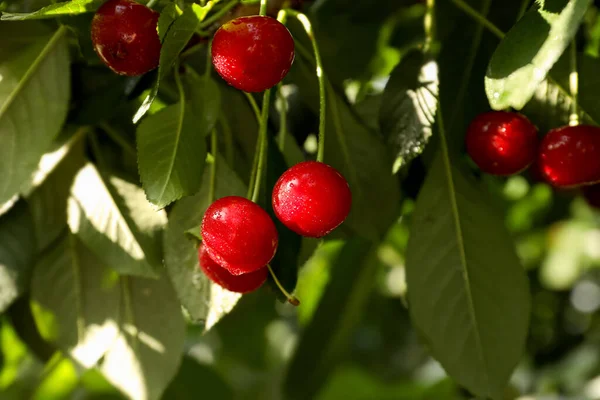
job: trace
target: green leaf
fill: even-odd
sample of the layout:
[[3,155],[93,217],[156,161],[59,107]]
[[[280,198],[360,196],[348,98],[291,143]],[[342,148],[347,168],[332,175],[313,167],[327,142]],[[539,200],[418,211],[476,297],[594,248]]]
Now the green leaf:
[[36,248],[36,243],[32,218],[25,203],[20,202],[13,207],[10,212],[0,217],[0,313],[4,312],[11,303],[25,291],[28,285],[31,271],[35,262]]
[[559,58],[573,38],[592,0],[539,0],[536,7],[527,12],[507,34],[498,47],[490,61],[485,80],[485,90],[492,109],[499,110],[511,107],[521,110],[531,98],[539,84],[543,81],[554,64]]
[[450,376],[477,396],[501,399],[507,382],[522,354],[528,329],[530,304],[528,284],[513,244],[501,218],[490,205],[490,201],[470,184],[460,171],[450,165],[447,155],[442,151],[437,156],[420,192],[412,218],[412,225],[406,256],[406,271],[409,304],[413,322],[427,343],[433,356],[439,361]]
[[198,392],[198,382],[202,382],[202,396],[207,399],[224,400],[233,399],[234,395],[233,391],[215,369],[209,366],[200,364],[189,356],[185,356],[182,361],[179,371],[165,392],[163,398],[166,400],[170,399],[185,400],[197,400],[199,395]]
[[68,229],[67,222],[67,204],[71,187],[79,170],[85,166],[85,161],[83,141],[79,140],[72,145],[68,153],[52,172],[48,175],[43,184],[38,187],[28,196],[27,201],[34,223],[38,249],[43,250],[59,238],[62,233]]
[[[598,91],[600,88],[600,81],[598,78],[597,72],[600,67],[600,60],[589,56],[585,54],[579,54],[577,59],[578,77],[580,83],[578,97],[578,106],[585,119],[587,118],[591,123],[596,124],[600,121],[600,103],[598,95]],[[550,72],[550,76],[552,80],[551,84],[559,91],[562,98],[567,98],[563,101],[570,104],[569,89],[570,67],[569,58],[566,53],[555,65]],[[565,104],[560,108],[566,108]],[[559,126],[555,124],[552,128]]]
[[[69,120],[76,124],[85,125],[97,125],[112,118],[118,113],[122,111],[122,107],[115,107],[115,104],[124,104],[127,100],[127,93],[126,89],[133,86],[139,78],[135,77],[126,77],[118,75],[103,65],[101,66],[89,66],[74,70],[73,100],[78,105],[69,116]],[[89,37],[89,25],[87,25],[88,29],[85,33]]]
[[179,7],[174,3],[169,3],[161,12],[157,25],[157,29],[161,43],[163,41],[169,29],[173,23],[182,13]]
[[317,308],[330,280],[332,266],[338,257],[341,250],[343,248],[344,242],[340,240],[330,240],[321,244],[313,253],[309,260],[304,264],[300,270],[296,292],[297,297],[302,300],[301,307],[298,307],[298,320],[300,324],[305,325],[309,323]]
[[99,368],[107,380],[133,400],[158,400],[177,372],[181,361],[185,340],[186,326],[180,311],[180,305],[168,278],[163,274],[159,280],[149,279],[120,277],[121,297],[119,335],[105,355]]
[[119,276],[114,270],[109,268],[74,235],[67,235],[63,241],[50,249],[35,269],[32,285],[33,309],[39,329],[48,338],[53,340],[72,357],[85,367],[89,368],[99,363],[99,369],[111,383],[132,399],[147,400],[158,399],[178,369],[185,337],[185,327],[173,289],[165,275],[158,279],[147,279]]
[[5,203],[18,192],[36,168],[41,157],[59,132],[67,113],[70,92],[69,57],[66,40],[66,28],[62,27],[52,34],[47,34],[47,30],[36,23],[2,23],[0,27],[0,91],[0,134],[4,143],[0,148],[0,174],[3,178],[0,184],[0,204]]
[[68,223],[71,230],[106,264],[122,274],[150,277],[158,277],[157,270],[161,265],[161,258],[159,241],[161,229],[166,223],[166,214],[162,211],[155,211],[147,201],[141,188],[116,176],[105,177],[98,172],[93,165],[89,164],[80,170],[75,178],[68,203]]
[[194,194],[198,191],[202,182],[202,173],[204,168],[206,153],[206,146],[204,136],[205,127],[199,128],[191,110],[186,104],[179,102],[147,117],[137,128],[138,163],[141,180],[148,200],[158,207],[162,208],[181,197]]
[[38,187],[42,185],[45,181],[62,162],[75,147],[78,149],[73,152],[79,151],[82,155],[82,146],[81,139],[85,130],[70,126],[62,132],[59,136],[51,145],[47,152],[43,154],[39,161],[37,168],[32,174],[30,181],[25,181],[21,188],[21,195],[26,198],[30,196]]
[[175,62],[180,54],[199,27],[200,21],[201,23],[212,8],[214,2],[210,2],[205,6],[194,4],[184,9],[182,14],[176,20],[171,23],[169,28],[164,35],[164,40],[162,44],[157,78],[148,95],[132,119],[136,124],[147,112],[157,96],[160,82]]
[[118,332],[118,323],[115,319],[119,313],[120,296],[119,277],[115,271],[106,267],[73,235],[68,234],[46,252],[37,264],[32,277],[31,290],[33,313],[40,332],[44,338],[57,344],[80,364],[86,368],[91,368],[96,364],[116,339]]
[[196,135],[201,137],[209,134],[215,126],[221,112],[221,93],[215,81],[208,75],[199,76],[192,72],[184,76],[182,80],[186,91],[189,93],[187,98],[189,110],[193,118],[196,119]]
[[228,85],[221,79],[218,83],[221,94],[221,114],[219,135],[224,145],[226,161],[244,182],[249,182],[250,174],[252,168],[258,134],[258,123],[254,112],[251,107],[249,102],[242,92]]
[[356,237],[347,242],[342,249],[333,267],[331,279],[312,319],[301,337],[289,366],[284,384],[287,399],[312,399],[331,374],[347,348],[349,340],[364,311],[375,281],[379,264],[375,255],[376,245],[369,241]]
[[432,133],[432,127],[437,109],[438,82],[437,65],[434,60],[428,60],[421,51],[412,51],[406,55],[392,73],[383,94],[379,118],[381,130],[387,142],[394,150],[396,158],[393,167],[394,174],[403,166],[423,151]]
[[348,105],[330,89],[328,93],[330,99],[328,103],[330,108],[327,128],[329,133],[325,145],[325,161],[341,172],[347,180],[352,191],[352,209],[345,223],[349,227],[354,231],[372,240],[380,240],[397,216],[400,204],[400,195],[398,185],[395,178],[392,174],[392,163],[384,143],[376,133],[369,130],[355,117]]
[[[226,291],[219,286],[211,283],[201,271],[198,263],[197,246],[198,241],[189,237],[187,231],[193,229],[198,231],[205,212],[209,205],[208,197],[210,182],[210,171],[208,167],[204,173],[203,183],[201,189],[196,195],[184,198],[177,202],[169,215],[169,221],[164,236],[165,265],[182,305],[187,312],[192,322],[206,325],[204,329],[209,329],[224,316],[231,311],[239,299],[241,295]],[[235,174],[225,163],[222,158],[218,158],[215,194],[216,198],[233,195],[245,196],[246,192],[245,186]],[[209,165],[214,162],[209,158]]]
[[438,390],[434,393],[427,393],[427,387],[420,383],[408,381],[401,381],[387,382],[363,369],[356,366],[351,365],[339,368],[333,376],[326,387],[319,394],[316,400],[336,400],[340,399],[349,400],[364,400],[368,399],[387,400],[427,400],[431,399],[440,400],[457,400],[457,396],[449,390],[442,391]]
[[537,127],[539,131],[546,132],[551,129],[568,124],[571,111],[572,103],[571,97],[566,94],[558,85],[546,79],[539,85],[530,101],[525,106],[522,111]]
[[95,11],[105,0],[72,0],[50,5],[32,13],[4,13],[0,16],[0,20],[7,21],[14,21],[32,19],[54,18],[63,15],[72,15]]

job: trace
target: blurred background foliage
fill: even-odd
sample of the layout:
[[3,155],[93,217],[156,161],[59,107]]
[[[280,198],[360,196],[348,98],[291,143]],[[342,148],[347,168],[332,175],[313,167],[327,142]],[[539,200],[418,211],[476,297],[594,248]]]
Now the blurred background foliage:
[[[506,399],[600,399],[600,211],[587,203],[578,191],[555,192],[528,173],[504,179],[480,176],[480,183],[495,195],[496,204],[505,211],[505,221],[517,245],[518,253],[528,271],[532,293],[533,307],[526,353],[512,378]],[[275,300],[267,289],[243,297],[238,306],[207,334],[190,324],[186,333],[185,356],[178,373],[162,397],[166,399],[282,399],[281,388],[295,350],[306,327],[313,321],[321,300],[332,301],[347,294],[330,292],[333,278],[343,279],[345,251],[360,249],[362,245],[333,238],[320,243],[302,240],[297,295],[303,304],[297,309]],[[314,397],[318,400],[467,399],[468,395],[455,386],[419,341],[419,334],[411,326],[404,297],[406,293],[404,258],[414,201],[431,158],[427,151],[398,172],[403,189],[401,214],[373,255],[363,257],[375,277],[372,287],[367,287],[365,312],[355,315],[357,324],[345,333],[351,339]],[[314,22],[327,73],[335,86],[343,90],[356,112],[370,127],[377,128],[383,91],[394,68],[426,40],[422,24],[426,9],[423,2],[408,0],[319,0],[303,4]],[[39,336],[26,304],[17,300],[0,319],[0,400],[34,399],[72,399],[105,400],[125,398],[95,370],[85,371],[47,345]],[[293,86],[288,87],[290,104],[289,127],[300,148],[307,153],[315,153],[316,115]],[[579,33],[581,51],[593,58],[600,57],[600,3],[590,8]],[[553,118],[561,119],[561,99],[525,112],[541,127]],[[45,0],[1,0],[0,10],[31,11],[49,3]],[[293,367],[299,382],[323,361],[324,354],[303,354],[303,368]],[[335,315],[319,318],[322,333],[338,328],[327,323],[337,321]],[[494,0],[495,11],[519,2]],[[113,161],[125,170],[132,168],[131,159]],[[505,29],[511,26],[498,10],[498,26]],[[494,44],[486,38],[483,51],[491,54]],[[483,93],[479,93],[480,109],[488,107]],[[454,9],[447,13],[449,26],[458,11]],[[310,340],[337,340],[324,334]],[[311,343],[306,349],[322,349],[319,343]],[[168,85],[163,86],[164,96],[168,97]],[[300,72],[295,64],[291,77]],[[106,79],[117,80],[122,78],[106,75]],[[437,11],[452,8],[447,3]],[[439,25],[441,37],[447,28]],[[296,35],[301,43],[304,35]]]

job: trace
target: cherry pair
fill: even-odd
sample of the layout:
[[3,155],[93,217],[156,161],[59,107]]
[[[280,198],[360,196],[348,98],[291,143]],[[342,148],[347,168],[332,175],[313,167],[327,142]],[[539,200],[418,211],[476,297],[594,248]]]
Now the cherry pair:
[[[278,246],[278,233],[272,220],[264,209],[246,198],[235,196],[229,196],[217,200],[209,206],[204,216],[201,228],[203,243],[199,250],[200,265],[208,277],[228,290],[245,293],[257,289],[266,280],[268,264],[274,256]],[[311,237],[321,237],[326,235],[342,223],[350,212],[351,204],[351,193],[347,182],[338,171],[326,164],[314,161],[307,161],[295,165],[286,171],[279,179],[274,187],[272,198],[273,209],[278,219],[290,229],[301,235]]]
[[588,125],[566,126],[549,131],[539,144],[536,127],[525,116],[516,113],[500,111],[494,111],[481,114],[472,121],[467,131],[466,140],[467,152],[480,169],[487,173],[504,176],[519,173],[535,162],[539,173],[546,182],[557,188],[573,188],[600,182],[600,128]]
[[[215,69],[224,80],[235,88],[249,92],[261,92],[274,86],[283,79],[291,67],[295,53],[293,38],[285,26],[273,18],[265,16],[251,16],[237,18],[222,25],[214,35],[212,47],[212,59]],[[108,0],[97,11],[93,19],[91,27],[92,40],[95,50],[105,64],[115,72],[122,75],[137,76],[156,68],[159,64],[161,44],[157,31],[159,13],[143,5],[131,0]]]

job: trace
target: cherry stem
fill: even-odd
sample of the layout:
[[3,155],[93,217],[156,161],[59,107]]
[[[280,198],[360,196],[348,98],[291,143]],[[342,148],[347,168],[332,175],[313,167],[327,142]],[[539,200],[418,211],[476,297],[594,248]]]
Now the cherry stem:
[[147,2],[146,5],[148,8],[152,8],[157,2],[159,0],[151,0]]
[[281,151],[283,153],[285,146],[285,142],[287,134],[287,101],[286,97],[283,92],[283,84],[279,83],[277,88],[277,92],[279,100],[280,110],[279,108],[280,120],[280,128],[278,136],[278,144]]
[[257,122],[260,122],[261,116],[261,112],[252,94],[247,92],[243,92],[245,95],[253,110],[257,120]]
[[424,18],[424,28],[425,34],[424,53],[428,53],[430,50],[435,37],[435,17],[434,13],[435,7],[435,0],[427,0],[426,5],[426,12]]
[[571,112],[569,118],[569,125],[574,126],[579,125],[578,98],[579,80],[577,62],[577,57],[576,40],[574,39],[570,47],[570,65],[569,86],[570,92],[572,99]]
[[316,67],[316,71],[319,87],[319,102],[320,106],[319,127],[317,157],[317,161],[322,162],[324,161],[325,142],[326,118],[327,105],[326,100],[326,79],[322,65],[322,61],[317,41],[314,37],[312,26],[308,17],[304,14],[292,9],[286,9],[279,12],[278,19],[285,19],[284,14],[288,14],[296,18],[302,25],[312,45],[313,49]]
[[462,0],[451,0],[457,7],[470,16],[485,27],[492,33],[500,39],[504,38],[505,34],[489,20]]
[[208,198],[208,204],[212,204],[215,199],[216,183],[217,161],[218,144],[217,137],[217,131],[214,127],[211,132],[211,153],[213,157],[213,162],[211,166],[210,177],[210,182]]
[[266,16],[267,12],[267,6],[268,0],[261,0],[260,4],[260,8],[259,15],[264,16]]
[[255,179],[253,185],[252,195],[251,199],[253,202],[257,202],[260,194],[261,183],[266,164],[267,138],[267,130],[268,124],[271,89],[269,89],[264,92],[263,98],[262,111],[259,127],[258,143],[259,147]]
[[282,285],[275,274],[272,268],[268,263],[267,266],[272,277],[277,286],[287,299],[287,301],[291,304],[295,306],[299,306],[300,305],[300,301],[294,296],[289,293]]
[[202,30],[210,26],[216,22],[234,7],[239,3],[239,0],[229,2],[208,18],[207,18],[198,25],[198,30]]

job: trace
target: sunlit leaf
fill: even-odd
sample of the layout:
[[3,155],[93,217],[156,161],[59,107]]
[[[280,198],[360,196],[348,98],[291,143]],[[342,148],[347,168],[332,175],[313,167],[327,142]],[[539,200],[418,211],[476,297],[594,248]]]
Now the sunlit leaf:
[[118,332],[118,323],[116,319],[119,312],[120,296],[119,277],[115,271],[106,267],[74,236],[69,234],[53,247],[49,249],[39,261],[34,271],[31,286],[31,293],[34,303],[33,310],[39,330],[46,339],[58,344],[61,348],[83,366],[89,368],[95,365],[116,339]]
[[121,277],[119,281],[121,293],[120,333],[104,357],[99,369],[111,383],[134,400],[155,400],[159,399],[178,369],[182,355],[185,338],[185,325],[177,298],[167,277],[163,275],[158,280],[127,277]]
[[413,51],[405,56],[392,73],[383,95],[380,112],[380,122],[381,130],[388,143],[394,148],[396,158],[393,167],[394,174],[404,165],[422,152],[432,133],[432,127],[437,109],[438,82],[437,65],[433,60],[428,60],[420,51]]
[[69,149],[69,153],[65,155],[63,159],[38,187],[28,196],[27,201],[33,219],[38,247],[38,250],[42,250],[58,239],[60,235],[67,230],[67,205],[71,187],[77,174],[86,164],[83,141],[78,141]]
[[31,275],[31,271],[35,262],[36,248],[35,235],[32,218],[25,203],[20,202],[8,213],[0,217],[0,313],[4,311],[12,302],[26,290]]
[[66,116],[70,92],[69,62],[66,38],[66,28],[62,27],[52,34],[37,23],[1,23],[0,28],[0,124],[0,134],[3,144],[0,148],[0,174],[3,178],[0,184],[0,205],[13,197],[30,177],[37,166],[41,156],[45,153],[60,130]]
[[492,108],[498,110],[510,107],[520,109],[524,107],[573,38],[592,0],[539,0],[536,5],[519,20],[507,34],[498,47],[490,61],[485,81],[485,87],[488,99]]
[[0,15],[0,20],[9,21],[13,21],[31,19],[35,19],[54,18],[63,15],[72,15],[95,11],[105,0],[71,0],[50,5],[32,13],[4,13]]
[[147,201],[140,187],[114,176],[107,177],[99,173],[93,165],[89,164],[78,172],[72,187],[68,205],[68,223],[71,230],[107,265],[123,274],[151,277],[158,277],[157,270],[160,266],[161,254],[159,244],[160,230],[166,222],[166,214],[162,211],[155,211]]

